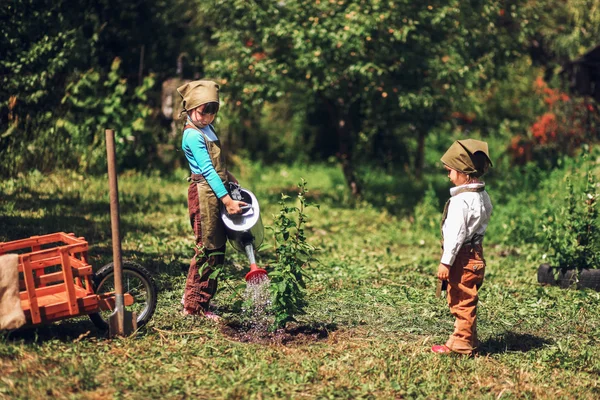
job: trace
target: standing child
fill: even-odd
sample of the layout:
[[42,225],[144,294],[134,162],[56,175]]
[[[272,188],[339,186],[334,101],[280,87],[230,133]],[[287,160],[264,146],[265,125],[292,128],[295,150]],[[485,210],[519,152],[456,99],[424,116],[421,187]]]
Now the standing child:
[[484,235],[492,212],[492,206],[489,196],[485,190],[485,183],[479,179],[492,163],[489,156],[487,143],[472,139],[456,141],[441,158],[450,180],[456,186],[450,189],[451,197],[446,204],[442,220],[442,234],[443,252],[437,274],[438,280],[447,281],[447,298],[451,313],[455,318],[455,329],[445,345],[434,345],[431,350],[436,353],[448,353],[473,354],[478,346],[476,317],[478,298],[478,291],[484,279],[485,267],[482,244]]
[[214,267],[223,264],[226,244],[226,237],[224,225],[220,217],[221,203],[229,214],[240,214],[245,203],[233,200],[224,185],[229,181],[238,183],[234,176],[227,171],[219,140],[212,125],[219,108],[219,86],[214,82],[206,80],[188,82],[177,89],[182,98],[182,113],[188,114],[183,132],[182,147],[191,169],[190,184],[188,190],[188,207],[191,224],[194,232],[196,244],[196,253],[190,264],[183,299],[184,315],[201,315],[214,320],[218,320],[218,316],[209,311],[209,303],[217,289],[217,279],[209,279]]

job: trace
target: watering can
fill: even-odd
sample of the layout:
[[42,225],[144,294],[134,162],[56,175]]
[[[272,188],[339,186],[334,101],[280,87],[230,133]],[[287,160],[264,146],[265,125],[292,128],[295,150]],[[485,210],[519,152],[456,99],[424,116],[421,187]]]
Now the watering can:
[[221,218],[225,226],[227,236],[233,248],[240,252],[244,252],[248,258],[250,263],[250,271],[246,274],[245,279],[247,282],[254,281],[258,281],[266,277],[267,273],[265,269],[259,268],[256,264],[254,253],[254,248],[258,247],[262,244],[264,237],[264,227],[261,220],[259,204],[254,194],[250,191],[230,182],[229,185],[229,191],[231,196],[234,200],[246,202],[247,206],[242,206],[243,214],[232,215],[228,214],[223,206],[221,210]]

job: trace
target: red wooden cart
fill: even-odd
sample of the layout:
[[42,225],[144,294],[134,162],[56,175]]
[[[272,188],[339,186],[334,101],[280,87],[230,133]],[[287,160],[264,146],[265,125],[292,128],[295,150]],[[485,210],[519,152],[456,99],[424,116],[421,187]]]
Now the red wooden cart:
[[[112,263],[104,267],[95,274],[88,262],[88,242],[82,237],[77,237],[72,233],[60,232],[8,242],[0,242],[0,254],[13,253],[19,254],[19,277],[21,306],[25,314],[28,326],[37,325],[83,315],[89,315],[98,328],[107,329],[106,319],[115,307],[115,302]],[[126,306],[137,305],[138,326],[141,326],[151,318],[156,306],[156,286],[147,271],[133,262],[124,262],[123,271],[126,288],[124,300]]]

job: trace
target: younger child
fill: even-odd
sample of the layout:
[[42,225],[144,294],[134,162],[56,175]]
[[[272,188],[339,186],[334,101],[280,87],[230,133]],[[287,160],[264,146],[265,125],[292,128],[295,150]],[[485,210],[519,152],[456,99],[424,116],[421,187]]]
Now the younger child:
[[442,234],[443,252],[437,274],[438,280],[447,281],[447,298],[451,313],[455,318],[455,329],[445,345],[435,345],[431,348],[434,353],[448,353],[473,354],[478,347],[476,315],[478,299],[478,291],[484,279],[485,265],[482,242],[492,211],[492,206],[489,196],[485,190],[485,183],[479,179],[492,163],[489,156],[487,143],[473,139],[457,140],[441,158],[450,180],[456,186],[450,189],[451,197],[446,204],[442,219]]
[[226,244],[225,228],[220,216],[221,204],[231,214],[240,214],[245,203],[240,201],[233,200],[226,189],[225,184],[229,181],[237,183],[236,179],[226,168],[219,140],[212,125],[219,108],[219,86],[214,82],[206,80],[199,80],[186,83],[177,89],[182,98],[182,112],[187,114],[186,124],[183,131],[182,148],[188,161],[191,171],[190,184],[188,190],[188,206],[190,221],[196,238],[196,254],[190,265],[183,298],[184,315],[202,315],[213,320],[218,320],[217,316],[209,311],[209,303],[217,289],[216,279],[209,279],[214,267],[223,263]]

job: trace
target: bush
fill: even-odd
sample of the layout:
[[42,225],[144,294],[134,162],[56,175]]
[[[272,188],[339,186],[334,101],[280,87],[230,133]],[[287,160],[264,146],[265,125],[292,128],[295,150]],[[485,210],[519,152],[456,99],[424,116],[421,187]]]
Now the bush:
[[598,227],[597,192],[595,179],[590,167],[590,162],[587,163],[588,168],[583,186],[583,191],[578,193],[575,189],[569,177],[567,183],[567,193],[564,204],[557,210],[548,210],[545,214],[545,219],[549,223],[543,224],[544,240],[545,248],[551,259],[557,266],[565,268],[600,268],[600,259],[598,255],[600,250],[600,231]]
[[[125,166],[133,167],[147,156],[143,143],[147,130],[151,109],[147,103],[148,99],[147,94],[154,84],[154,78],[150,76],[145,78],[142,85],[132,90],[120,71],[121,62],[120,58],[114,58],[109,74],[105,75],[93,69],[88,70],[76,80],[68,84],[62,103],[68,105],[68,113],[62,118],[57,119],[56,125],[59,135],[67,138],[76,154],[75,158],[80,169],[86,171],[104,172],[106,169],[105,152],[103,144],[104,129],[115,129],[115,142],[117,159]],[[125,162],[138,161],[129,166]]]
[[513,163],[521,165],[531,161],[545,168],[555,167],[563,155],[574,156],[583,143],[594,143],[600,139],[600,114],[597,107],[586,98],[573,98],[558,89],[550,88],[542,78],[538,77],[535,83],[535,92],[543,102],[546,108],[542,115],[538,116],[526,135],[517,135],[513,137],[508,149]]

